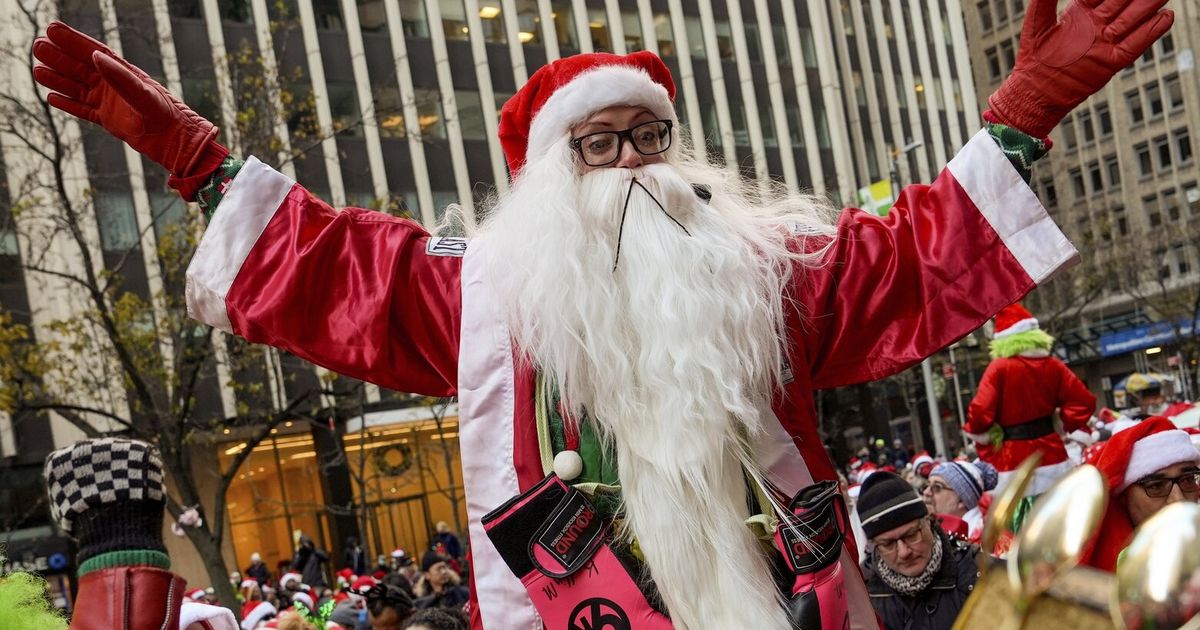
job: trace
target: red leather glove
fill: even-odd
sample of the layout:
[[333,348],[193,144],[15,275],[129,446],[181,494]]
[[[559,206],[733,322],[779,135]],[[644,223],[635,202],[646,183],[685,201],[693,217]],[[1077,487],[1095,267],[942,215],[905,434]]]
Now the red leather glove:
[[1028,6],[1020,43],[1020,50],[1012,73],[988,100],[990,110],[983,115],[987,121],[1008,125],[1034,137],[1045,138],[1066,114],[1104,86],[1118,72],[1136,59],[1173,25],[1173,11],[1162,10],[1168,0],[1073,0],[1058,18],[1056,0],[1032,0]]
[[216,141],[217,127],[194,112],[143,71],[122,58],[102,43],[56,20],[47,27],[45,36],[37,38],[33,45],[33,54],[41,63],[34,68],[34,79],[51,90],[47,98],[49,104],[77,117],[96,123],[147,157],[168,169],[173,175],[167,183],[190,201],[228,154],[229,150]]

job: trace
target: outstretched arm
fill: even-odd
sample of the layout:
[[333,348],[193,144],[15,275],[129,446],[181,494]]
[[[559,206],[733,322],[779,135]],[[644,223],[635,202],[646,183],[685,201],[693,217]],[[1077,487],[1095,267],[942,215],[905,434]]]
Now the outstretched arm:
[[204,322],[252,341],[273,345],[337,372],[399,390],[438,396],[453,395],[456,381],[458,340],[459,270],[465,243],[434,240],[418,224],[355,208],[337,212],[286,177],[254,159],[244,163],[230,158],[228,150],[216,141],[218,130],[150,77],[97,40],[56,21],[34,42],[35,79],[50,90],[47,102],[65,112],[97,124],[172,173],[168,183],[188,201],[199,199],[209,213],[220,203],[188,271],[187,291],[189,314]]
[[932,184],[906,187],[886,219],[853,210],[844,212],[822,268],[802,275],[805,282],[794,289],[804,322],[797,334],[816,388],[832,387],[885,377],[908,367],[976,329],[994,314],[1076,259],[1076,253],[1027,186],[1029,164],[1049,147],[1048,134],[1067,112],[1096,92],[1172,26],[1174,14],[1162,8],[1167,0],[1074,0],[1059,17],[1056,0],[1032,0],[1027,10],[1020,51],[1012,74],[989,100],[989,130],[973,137]]

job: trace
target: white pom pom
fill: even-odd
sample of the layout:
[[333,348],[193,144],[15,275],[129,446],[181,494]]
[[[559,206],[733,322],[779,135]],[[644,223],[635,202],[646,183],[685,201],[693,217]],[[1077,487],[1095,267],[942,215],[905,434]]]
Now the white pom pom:
[[553,466],[554,471],[561,480],[570,481],[578,477],[582,471],[583,463],[582,459],[578,452],[570,450],[565,450],[555,455]]

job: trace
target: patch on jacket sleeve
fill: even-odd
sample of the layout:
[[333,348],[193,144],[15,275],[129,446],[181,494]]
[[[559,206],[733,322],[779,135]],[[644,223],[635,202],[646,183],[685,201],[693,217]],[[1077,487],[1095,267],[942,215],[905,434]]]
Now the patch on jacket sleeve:
[[427,241],[426,254],[431,256],[454,257],[463,257],[466,251],[469,239],[461,237],[432,237]]

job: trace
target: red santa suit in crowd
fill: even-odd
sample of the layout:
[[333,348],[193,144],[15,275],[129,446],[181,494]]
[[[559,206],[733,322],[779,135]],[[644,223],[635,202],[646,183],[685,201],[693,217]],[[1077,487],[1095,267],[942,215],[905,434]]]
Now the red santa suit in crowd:
[[1035,453],[1041,453],[1040,464],[1026,491],[1027,496],[1039,495],[1073,467],[1062,439],[1055,426],[1054,415],[1057,410],[1064,432],[1069,433],[1085,428],[1095,409],[1095,397],[1081,380],[1059,359],[1048,354],[1054,340],[1039,328],[1038,322],[1021,304],[1011,304],[997,314],[992,349],[993,360],[984,372],[975,397],[969,405],[967,422],[964,429],[975,440],[979,458],[995,466],[999,474],[997,493],[1011,480],[1015,471],[1026,458]]
[[[579,474],[580,454],[541,435],[547,389],[561,388],[567,413],[588,412],[575,428],[600,427],[615,452],[625,538],[633,536],[675,628],[788,628],[765,552],[746,525],[747,481],[786,496],[837,477],[818,432],[812,392],[893,375],[965,335],[1078,257],[998,143],[1009,127],[974,135],[931,184],[906,187],[886,218],[847,209],[833,226],[819,220],[819,203],[796,194],[780,202],[760,201],[723,168],[699,164],[676,144],[656,163],[582,173],[573,128],[604,108],[633,105],[674,126],[674,83],[660,58],[643,51],[626,56],[590,54],[560,59],[539,69],[503,109],[499,135],[514,180],[474,239],[434,237],[417,223],[359,209],[335,210],[286,176],[252,158],[218,188],[222,196],[188,271],[187,302],[192,316],[224,331],[278,347],[339,373],[404,392],[459,397],[460,440],[471,544],[472,626],[494,630],[535,630],[543,626],[533,598],[583,586],[605,597],[624,596],[617,584],[580,572],[568,581],[516,573],[484,528],[484,516],[530,506],[524,498]],[[190,200],[228,164],[215,128],[105,46],[57,23],[35,45],[37,80],[51,89],[49,104],[102,126],[172,172],[169,184]],[[1172,16],[1141,0],[1117,11],[1076,1],[1059,18],[1052,0],[1035,0],[1029,7],[1015,72],[990,99],[987,119],[1044,139],[1062,117],[1103,85],[1171,26]],[[827,558],[848,577],[836,596],[849,603],[843,626],[878,626],[855,562],[853,536]],[[589,623],[616,612],[591,598]],[[545,586],[527,592],[523,577]]]

